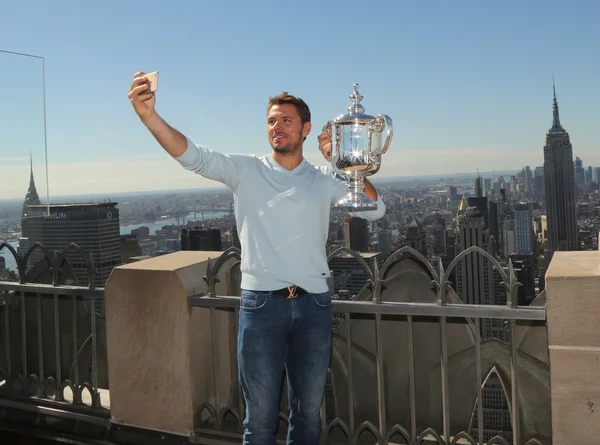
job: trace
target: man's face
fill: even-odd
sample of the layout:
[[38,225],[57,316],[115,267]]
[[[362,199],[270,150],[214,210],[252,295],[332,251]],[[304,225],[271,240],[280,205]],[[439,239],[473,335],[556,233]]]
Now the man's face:
[[273,105],[268,112],[268,122],[267,129],[269,142],[274,151],[280,154],[291,154],[301,149],[305,137],[310,133],[311,125],[309,122],[303,124],[296,108],[293,104]]

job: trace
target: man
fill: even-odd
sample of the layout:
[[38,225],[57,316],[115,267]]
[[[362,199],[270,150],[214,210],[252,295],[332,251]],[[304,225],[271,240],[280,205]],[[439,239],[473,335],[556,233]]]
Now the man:
[[[238,345],[239,378],[246,405],[244,444],[274,445],[279,410],[280,388],[285,368],[287,379],[290,414],[287,444],[304,445],[317,445],[320,431],[320,409],[330,357],[332,322],[331,295],[326,281],[329,276],[325,245],[327,239],[331,204],[347,193],[347,183],[334,175],[329,167],[315,167],[303,159],[303,143],[311,130],[310,110],[303,100],[285,93],[270,99],[267,112],[267,136],[273,152],[265,156],[222,154],[194,144],[178,131],[168,125],[155,111],[155,95],[148,91],[147,78],[140,72],[135,75],[129,91],[129,98],[137,114],[164,149],[186,169],[222,183],[233,191],[235,212],[241,246],[242,295],[240,303]],[[372,185],[366,182],[365,194],[379,205],[377,210],[357,213],[361,217],[374,220],[384,216],[385,206]],[[331,138],[323,133],[319,138],[320,148],[327,160],[331,155]]]

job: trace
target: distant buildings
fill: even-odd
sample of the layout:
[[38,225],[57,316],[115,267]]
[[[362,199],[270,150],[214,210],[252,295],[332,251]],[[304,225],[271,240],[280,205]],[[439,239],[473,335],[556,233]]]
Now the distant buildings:
[[193,250],[196,251],[222,251],[223,249],[221,236],[221,232],[219,229],[209,228],[198,228],[190,230],[183,229],[181,233],[181,242],[180,246],[183,251]]
[[[330,270],[333,274],[335,294],[341,291],[347,291],[351,296],[358,294],[365,285],[369,277],[368,273],[360,264],[354,256],[347,254],[343,254],[329,261]],[[381,268],[384,262],[384,256],[380,253],[369,253],[361,252],[360,256],[372,271],[375,263]]]
[[379,252],[385,255],[389,255],[391,252],[393,240],[392,231],[388,229],[383,229],[377,232],[378,248]]
[[[93,261],[94,280],[93,284],[98,287],[103,287],[113,268],[122,263],[122,242],[119,229],[119,212],[115,202],[98,203],[42,205],[36,189],[31,161],[30,162],[30,184],[23,205],[21,222],[22,234],[19,243],[19,255],[24,255],[27,250],[37,242],[52,256],[54,251],[62,252],[71,244],[75,244],[81,249],[81,253],[72,247],[66,251],[66,258],[73,273],[80,285],[89,285],[88,272],[83,255],[89,259],[90,255]],[[45,258],[44,252],[40,249],[34,249],[31,255],[27,270]]]

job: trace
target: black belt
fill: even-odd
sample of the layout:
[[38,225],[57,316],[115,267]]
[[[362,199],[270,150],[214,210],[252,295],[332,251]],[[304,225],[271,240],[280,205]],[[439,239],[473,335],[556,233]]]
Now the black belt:
[[269,292],[273,295],[282,296],[289,298],[294,298],[300,295],[308,294],[309,292],[302,288],[298,286],[291,286],[284,288],[280,289],[271,291]]

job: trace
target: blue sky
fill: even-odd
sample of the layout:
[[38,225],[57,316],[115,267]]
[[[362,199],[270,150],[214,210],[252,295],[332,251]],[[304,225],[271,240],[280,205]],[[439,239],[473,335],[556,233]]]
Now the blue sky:
[[[138,70],[161,72],[156,106],[161,116],[192,139],[222,152],[269,153],[266,135],[266,105],[268,97],[284,90],[303,97],[311,107],[314,128],[305,145],[305,157],[314,163],[324,163],[317,150],[317,131],[325,122],[346,110],[354,81],[360,83],[364,106],[370,114],[386,113],[394,120],[395,136],[378,177],[515,169],[542,164],[545,134],[551,124],[552,74],[556,79],[562,124],[570,132],[575,151],[587,165],[600,166],[600,134],[596,129],[600,120],[600,1],[387,1],[180,1],[24,1],[4,3],[0,16],[0,49],[45,56],[50,195],[61,195],[207,187],[219,185],[184,171],[162,151],[136,117],[126,96],[132,75]],[[0,177],[4,178],[0,198],[24,197],[28,181],[28,155],[31,148],[39,193],[45,195],[41,64],[39,60],[0,54]]]

